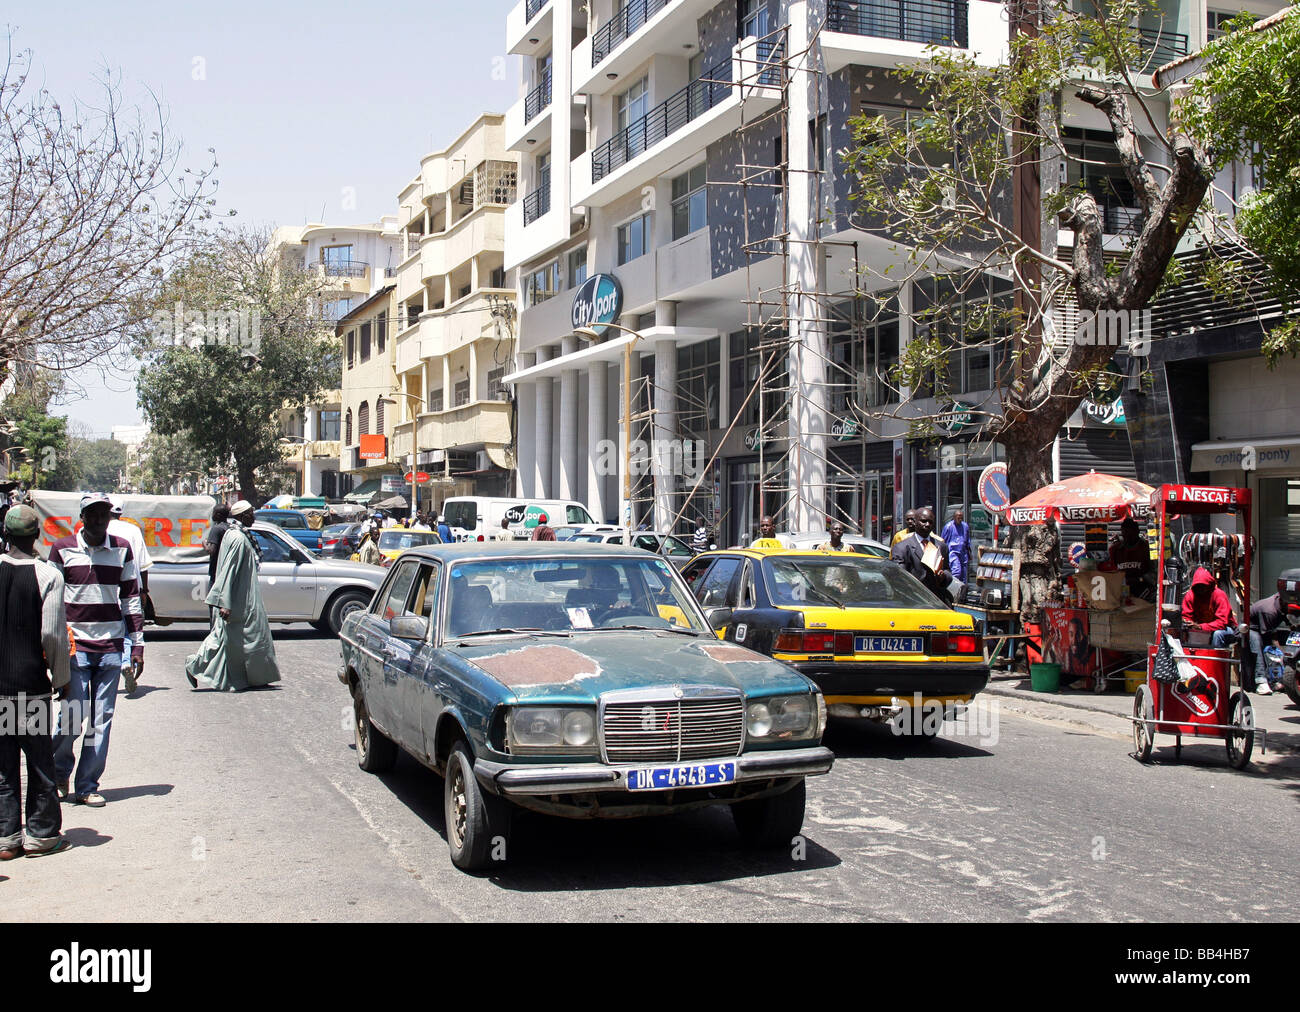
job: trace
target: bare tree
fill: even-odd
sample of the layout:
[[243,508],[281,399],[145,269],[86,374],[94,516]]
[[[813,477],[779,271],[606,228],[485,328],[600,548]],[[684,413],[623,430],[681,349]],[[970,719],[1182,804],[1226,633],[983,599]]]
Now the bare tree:
[[14,52],[10,38],[0,80],[0,281],[0,385],[18,364],[66,373],[91,363],[109,368],[152,309],[150,295],[156,290],[167,260],[185,247],[197,224],[211,216],[215,161],[197,171],[181,167],[179,142],[169,131],[166,113],[156,99],[148,109],[125,106],[120,81],[104,72],[98,104],[61,103],[30,80],[32,52]]

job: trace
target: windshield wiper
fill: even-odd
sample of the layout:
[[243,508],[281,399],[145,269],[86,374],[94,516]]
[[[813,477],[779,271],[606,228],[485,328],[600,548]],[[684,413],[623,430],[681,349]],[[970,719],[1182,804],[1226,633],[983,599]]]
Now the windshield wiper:
[[627,630],[684,633],[694,636],[702,635],[699,630],[676,625],[658,626],[637,624],[633,625],[597,626],[590,630],[581,630],[585,632],[594,631],[623,631]]
[[490,630],[484,630],[461,634],[455,637],[458,641],[476,637],[496,635],[525,634],[538,633],[544,635],[568,637],[572,635],[570,631],[549,630],[533,627],[526,627],[522,628],[501,628]]
[[846,607],[844,603],[817,588],[813,582],[811,575],[792,561],[784,560],[787,564],[801,575],[808,581],[807,592],[817,595],[821,599],[834,605],[843,611]]

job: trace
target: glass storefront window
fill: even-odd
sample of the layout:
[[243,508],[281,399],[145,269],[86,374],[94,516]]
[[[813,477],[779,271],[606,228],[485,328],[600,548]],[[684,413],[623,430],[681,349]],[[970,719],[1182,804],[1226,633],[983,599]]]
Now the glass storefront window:
[[1267,597],[1276,591],[1276,580],[1283,570],[1300,567],[1300,477],[1260,478],[1258,482],[1258,495],[1259,597]]
[[954,440],[943,444],[932,452],[918,447],[914,451],[913,496],[908,508],[931,506],[935,511],[937,533],[950,520],[957,509],[962,509],[969,524],[973,541],[989,543],[992,536],[992,519],[979,501],[977,486],[980,474],[989,463],[1005,459],[1005,451],[1001,444],[977,441]]

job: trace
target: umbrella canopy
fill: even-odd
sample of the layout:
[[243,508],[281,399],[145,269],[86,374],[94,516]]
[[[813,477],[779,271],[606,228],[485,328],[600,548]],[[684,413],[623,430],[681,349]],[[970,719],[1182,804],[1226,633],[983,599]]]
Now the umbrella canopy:
[[1052,518],[1063,522],[1091,522],[1110,523],[1128,518],[1143,519],[1150,516],[1150,499],[1152,487],[1136,480],[1095,472],[1089,473],[1045,486],[1011,505],[1007,511],[1009,522],[1020,525],[1041,524]]
[[373,505],[371,508],[379,510],[388,510],[409,509],[409,504],[408,500],[400,496],[394,496]]

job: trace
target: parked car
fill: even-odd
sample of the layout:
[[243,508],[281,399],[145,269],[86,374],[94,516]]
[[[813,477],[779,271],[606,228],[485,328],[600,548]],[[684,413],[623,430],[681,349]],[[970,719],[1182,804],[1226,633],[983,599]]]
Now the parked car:
[[805,777],[830,771],[834,756],[820,744],[825,706],[814,685],[796,670],[734,644],[720,644],[678,573],[665,561],[634,550],[581,544],[501,542],[432,546],[408,550],[395,562],[370,607],[344,621],[340,678],[353,696],[358,764],[370,773],[389,769],[401,750],[443,776],[448,845],[454,865],[469,871],[489,864],[496,839],[506,840],[515,807],[574,818],[665,814],[715,804],[729,805],[742,837],[759,845],[786,846],[801,831],[805,802]]
[[[830,539],[827,532],[807,532],[805,533],[779,533],[775,536],[788,548],[798,550],[811,550]],[[843,537],[843,543],[851,547],[854,552],[876,558],[890,558],[890,548],[880,542],[858,535],[846,533]]]
[[321,556],[347,559],[359,549],[362,524],[358,523],[340,523],[323,528],[321,532]]
[[256,511],[255,516],[257,520],[277,526],[286,531],[290,536],[312,552],[320,552],[322,536],[322,529],[313,529],[309,524],[306,512],[292,509],[262,509]]
[[949,608],[896,563],[852,553],[766,549],[733,549],[703,553],[687,564],[682,574],[720,638],[747,646],[793,666],[814,681],[824,693],[830,716],[898,722],[900,730],[919,730],[927,738],[937,734],[937,724],[909,710],[917,697],[947,715],[968,702],[987,685],[988,668],[972,617]]
[[529,539],[543,514],[547,517],[548,526],[587,525],[596,524],[585,506],[575,500],[547,500],[518,497],[506,498],[498,497],[459,496],[446,498],[440,510],[451,530],[455,541],[476,541],[500,530],[503,518],[508,521],[511,533],[517,539]]
[[[250,530],[262,554],[258,574],[260,589],[270,622],[310,622],[320,630],[337,635],[349,614],[368,605],[385,572],[373,566],[314,556],[277,526],[257,522]],[[204,602],[209,588],[208,557],[200,548],[176,549],[167,557],[156,557],[149,579],[152,620],[160,626],[178,622],[209,622],[209,609]]]
[[568,541],[573,540],[580,535],[594,533],[604,533],[619,530],[614,525],[592,524],[572,524],[554,528],[557,541]]
[[388,565],[407,549],[420,546],[442,543],[436,531],[419,531],[400,526],[381,528],[377,546]]
[[[696,553],[689,543],[671,534],[638,531],[632,533],[629,544],[634,547],[660,555],[667,559],[680,569],[691,559],[695,557]],[[606,531],[582,533],[574,536],[571,540],[582,543],[593,543],[622,546],[625,542],[626,535],[623,529],[612,528]]]

